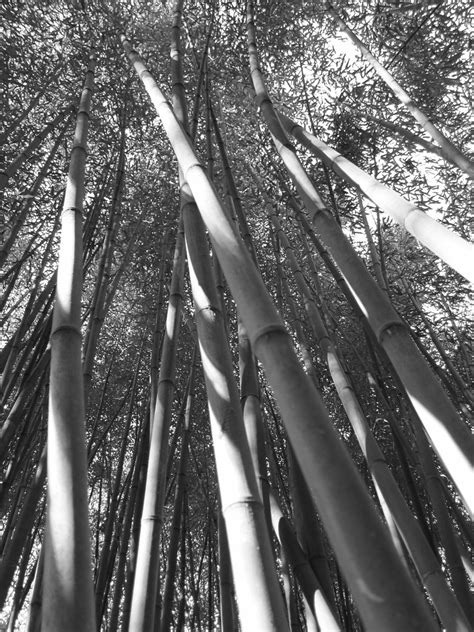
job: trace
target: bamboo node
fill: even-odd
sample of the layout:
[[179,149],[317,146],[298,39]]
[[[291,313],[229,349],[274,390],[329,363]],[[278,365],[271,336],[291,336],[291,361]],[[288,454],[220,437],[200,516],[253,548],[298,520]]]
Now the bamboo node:
[[386,335],[390,336],[392,333],[391,329],[395,327],[402,328],[406,327],[401,321],[397,319],[393,319],[386,322],[381,325],[376,332],[376,337],[379,343],[382,343],[382,338]]
[[264,326],[249,334],[250,343],[252,348],[256,348],[258,341],[264,336],[271,333],[282,333],[286,335],[289,335],[284,325],[280,322],[274,322]]
[[82,334],[79,328],[73,325],[64,324],[57,327],[51,332],[50,338],[52,338],[57,334],[63,331],[77,334],[82,340]]

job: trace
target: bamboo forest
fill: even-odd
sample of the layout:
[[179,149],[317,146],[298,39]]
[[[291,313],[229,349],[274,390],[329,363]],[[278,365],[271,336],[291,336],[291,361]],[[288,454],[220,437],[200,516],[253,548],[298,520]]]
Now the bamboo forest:
[[472,201],[473,159],[471,12],[469,0],[244,0],[5,0],[0,7],[1,128],[0,133],[1,396],[0,435],[0,632],[400,632],[423,631],[471,632],[474,628],[472,554],[474,373]]

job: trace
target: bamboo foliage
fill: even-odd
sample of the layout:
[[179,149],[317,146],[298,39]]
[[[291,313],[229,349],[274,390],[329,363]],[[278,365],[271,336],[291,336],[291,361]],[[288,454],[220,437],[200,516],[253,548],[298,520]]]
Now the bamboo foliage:
[[371,65],[377,73],[391,89],[395,95],[430,136],[439,144],[440,151],[445,159],[457,166],[472,178],[474,175],[474,165],[433,123],[429,118],[417,105],[410,96],[401,86],[390,73],[372,54],[368,49],[348,26],[344,22],[331,4],[327,1],[326,6],[328,11],[337,23],[359,50],[363,56]]

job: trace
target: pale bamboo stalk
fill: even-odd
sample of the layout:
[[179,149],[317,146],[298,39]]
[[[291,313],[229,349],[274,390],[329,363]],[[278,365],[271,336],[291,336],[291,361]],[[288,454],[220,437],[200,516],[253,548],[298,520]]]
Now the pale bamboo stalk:
[[170,528],[170,542],[168,550],[168,560],[165,583],[163,593],[163,599],[160,624],[160,632],[166,632],[170,629],[176,570],[178,550],[180,543],[180,534],[184,527],[183,519],[185,508],[186,480],[187,475],[188,451],[192,409],[194,400],[194,376],[196,365],[197,349],[195,345],[193,354],[185,399],[186,403],[182,435],[181,452],[179,460],[173,515]]
[[346,158],[295,123],[284,114],[280,113],[278,115],[286,132],[292,135],[304,146],[317,156],[346,181],[357,189],[436,255],[470,282],[474,282],[474,245],[457,235],[422,211],[415,205],[352,163]]
[[47,459],[48,479],[48,503],[45,542],[45,564],[43,580],[43,592],[42,627],[50,632],[79,631],[95,632],[94,602],[90,564],[91,558],[87,502],[87,486],[84,397],[81,364],[81,299],[83,267],[82,262],[82,212],[84,193],[84,178],[89,111],[96,57],[91,56],[77,116],[75,137],[72,151],[62,219],[61,242],[58,265],[58,278],[51,339],[50,409],[48,425],[48,455]]
[[142,431],[135,444],[133,460],[133,472],[126,502],[127,504],[123,521],[123,527],[120,532],[119,555],[117,570],[115,577],[114,591],[110,613],[109,624],[110,630],[118,630],[118,622],[121,602],[124,595],[125,572],[127,560],[127,554],[137,493],[138,480],[140,472],[142,450],[145,434],[141,428]]
[[[287,333],[256,270],[245,246],[236,233],[232,222],[228,218],[193,151],[188,139],[180,127],[165,97],[124,36],[122,42],[160,117],[206,224],[229,286],[247,328],[253,348],[266,370],[268,379],[276,394],[293,447],[331,537],[334,548],[347,577],[368,626],[393,632],[416,625],[427,630],[433,629],[430,616],[414,585],[400,564],[361,480],[331,425],[327,412],[300,366]],[[243,532],[239,531],[234,534],[240,541]],[[250,597],[255,602],[255,592]]]
[[347,35],[352,42],[358,49],[366,61],[368,61],[372,67],[387,85],[415,119],[423,128],[439,145],[444,158],[451,163],[453,163],[472,178],[474,177],[474,165],[433,123],[425,112],[419,107],[385,67],[375,58],[369,50],[345,23],[329,2],[327,2],[326,7],[339,26]]
[[293,181],[315,226],[341,271],[349,288],[381,346],[387,354],[400,378],[434,447],[454,482],[467,507],[474,511],[474,487],[466,483],[472,478],[472,458],[474,441],[468,430],[459,417],[453,405],[420,355],[406,328],[391,304],[371,276],[337,223],[333,219],[298,159],[293,147],[288,140],[268,94],[259,66],[251,1],[248,5],[248,33],[251,74],[261,111],[271,131],[272,138],[289,174]]
[[317,622],[317,630],[324,632],[333,632],[341,630],[327,598],[303,550],[300,546],[288,520],[283,514],[274,495],[270,493],[270,498],[272,522],[274,531],[286,553],[290,563],[302,589],[306,601]]
[[318,516],[307,485],[297,461],[290,446],[288,457],[289,463],[289,477],[293,509],[294,524],[299,543],[315,576],[320,584],[324,595],[331,609],[334,610],[335,603],[334,588],[328,561],[328,557]]
[[159,375],[159,366],[160,356],[163,340],[163,334],[162,317],[164,305],[165,282],[164,282],[166,266],[166,262],[169,257],[169,250],[168,243],[169,231],[166,231],[162,241],[161,248],[162,252],[159,267],[159,273],[157,283],[158,289],[158,293],[154,326],[151,349],[150,370],[150,416],[152,419],[156,404],[157,390]]
[[175,387],[174,381],[176,364],[176,347],[180,324],[183,298],[184,252],[184,235],[180,229],[177,235],[169,300],[166,319],[166,333],[163,343],[155,409],[151,429],[150,450],[141,522],[139,542],[130,615],[130,632],[147,631],[153,629],[159,576],[159,546],[162,523],[162,515],[164,496],[166,489],[166,472],[168,456],[168,438]]

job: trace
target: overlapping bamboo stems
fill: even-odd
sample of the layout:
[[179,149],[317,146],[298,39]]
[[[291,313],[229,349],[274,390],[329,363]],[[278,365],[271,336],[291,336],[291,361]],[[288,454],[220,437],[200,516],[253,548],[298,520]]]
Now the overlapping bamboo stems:
[[309,607],[317,622],[317,629],[323,632],[333,632],[341,629],[332,610],[331,606],[304,551],[301,547],[295,534],[288,520],[283,514],[273,493],[270,493],[270,500],[273,529],[277,536],[296,577]]
[[46,313],[51,303],[51,296],[47,301],[29,338],[21,340],[21,332],[17,330],[10,351],[5,369],[5,381],[3,385],[3,393],[2,402],[7,403],[10,396],[14,391],[15,387],[20,384],[22,379],[28,376],[28,372],[32,370],[42,353],[46,349],[51,323],[51,314]]
[[463,609],[472,629],[474,628],[474,602],[460,554],[456,542],[456,535],[446,507],[441,488],[441,481],[432,457],[426,437],[420,427],[416,424],[414,428],[419,451],[419,456],[428,495],[436,522],[436,527],[441,545],[444,549],[447,567],[455,595]]
[[311,379],[316,388],[320,387],[319,379],[314,366],[310,350],[310,346],[304,330],[302,320],[299,315],[296,303],[291,294],[285,270],[281,263],[277,263],[277,273],[281,283],[282,289],[282,293],[285,297],[288,305],[290,318],[289,322],[296,335],[298,352],[301,356],[303,366],[306,373]]
[[182,432],[181,451],[177,467],[178,468],[172,519],[170,529],[170,539],[168,551],[168,562],[166,570],[166,577],[163,591],[163,595],[160,624],[159,628],[161,632],[169,632],[171,625],[172,610],[178,554],[181,538],[181,532],[184,528],[184,520],[186,485],[188,458],[188,448],[191,426],[194,397],[194,384],[196,364],[197,349],[195,345],[192,356],[191,365],[185,396],[185,407]]
[[146,479],[147,466],[149,453],[151,416],[145,413],[143,423],[140,430],[139,451],[137,457],[137,465],[138,471],[132,481],[133,485],[132,492],[135,498],[131,510],[130,538],[128,546],[129,552],[127,564],[125,589],[123,597],[122,616],[122,630],[128,630],[129,626],[133,593],[133,588],[136,569],[138,547],[140,531],[140,525],[143,507]]
[[123,427],[120,443],[120,448],[116,466],[115,479],[111,490],[110,501],[103,530],[104,534],[99,558],[97,562],[97,568],[95,584],[96,616],[97,625],[100,628],[106,604],[106,588],[109,578],[109,570],[111,566],[112,556],[111,550],[113,533],[117,530],[116,520],[119,502],[120,492],[124,485],[123,472],[129,436],[136,399],[137,383],[141,366],[140,360],[146,340],[144,335],[136,362],[136,366],[130,390],[127,394],[127,399],[129,403],[128,409]]
[[290,446],[288,455],[289,467],[289,478],[293,509],[294,522],[299,543],[307,558],[310,566],[321,587],[326,600],[331,610],[335,610],[334,586],[330,571],[326,547],[318,516],[307,485],[300,468]]
[[474,245],[470,243],[441,224],[419,209],[412,203],[355,165],[339,153],[318,139],[282,113],[277,113],[286,132],[294,136],[299,142],[331,168],[347,182],[358,190],[409,232],[425,246],[469,281],[474,282]]
[[0,609],[4,605],[10,585],[23,553],[23,559],[26,553],[24,549],[30,536],[31,530],[37,517],[36,513],[36,509],[43,492],[43,486],[46,474],[46,450],[45,447],[42,451],[36,471],[30,488],[21,501],[21,505],[18,505],[18,509],[15,513],[15,525],[14,529],[9,529],[5,534],[5,541],[2,553],[2,562],[0,576]]
[[[243,405],[243,416],[255,471],[265,506],[269,505],[269,491],[265,468],[265,446],[262,420],[260,410],[260,398],[256,363],[252,354],[248,336],[242,321],[239,321],[239,360],[241,380],[241,401]],[[280,573],[286,564],[286,557],[288,556],[302,586],[307,601],[322,629],[334,630],[339,628],[320,590],[309,563],[295,538],[287,521],[285,528],[279,529],[278,523],[282,514],[273,495],[270,491],[272,510],[270,514],[274,530],[278,537],[284,540],[279,543],[285,549],[280,552]],[[211,106],[210,110],[224,168],[226,188],[233,219],[237,224],[253,260],[257,266],[255,251],[249,229],[240,201],[215,115]],[[290,583],[288,574],[286,584],[283,571],[283,579],[287,601],[287,609],[289,614]],[[319,629],[317,623],[313,619],[314,629]],[[308,372],[315,369],[305,365]],[[307,625],[312,614],[306,616]],[[274,518],[276,513],[279,517],[276,523]]]
[[[253,354],[245,325],[239,317],[238,324],[239,368],[240,378],[240,393],[243,419],[248,440],[255,472],[264,506],[268,528],[271,534],[271,518],[268,494],[268,482],[266,477],[265,454],[266,453],[263,422],[260,406],[260,388],[258,382],[258,372],[256,360]],[[242,236],[254,263],[258,267],[256,254],[249,228],[233,176],[225,145],[212,106],[209,101],[208,106],[208,113],[213,126],[219,151],[224,169],[224,178],[231,216]]]
[[[107,606],[109,599],[109,594],[112,584],[112,579],[115,574],[119,541],[117,530],[115,530],[113,534],[112,540],[110,545],[108,558],[106,562],[105,577],[105,583],[104,590],[101,596],[102,604],[97,607],[101,610],[98,619],[98,630],[103,625],[108,625],[108,610]],[[120,528],[122,527],[124,518],[127,508],[127,504],[126,500],[129,494],[132,472],[129,470],[123,482],[120,492],[117,505],[117,510],[115,514],[115,519]],[[111,502],[108,502],[104,513],[108,514]],[[98,549],[96,552],[96,561],[98,557]]]
[[330,533],[335,552],[350,584],[359,608],[368,627],[397,631],[404,627],[433,629],[429,613],[411,581],[400,563],[361,480],[335,432],[320,400],[301,368],[288,335],[253,264],[245,246],[236,233],[232,221],[228,219],[189,142],[178,123],[165,97],[127,40],[123,38],[123,44],[161,119],[206,224],[229,286],[248,331],[252,346],[265,368],[270,383],[275,391],[289,436],[324,523]]
[[[35,409],[35,403],[38,397],[40,384],[43,382],[44,373],[49,369],[49,353],[46,351],[29,373],[25,375],[21,382],[19,390],[1,429],[0,436],[0,457],[2,460],[6,456],[11,442],[22,423],[25,423],[24,428],[31,424],[32,414]],[[18,463],[19,444],[22,440],[21,435],[18,442],[15,447],[14,457]],[[2,483],[2,496],[6,483],[6,478]],[[48,331],[45,335],[49,335]]]
[[[48,382],[49,354],[47,348],[42,359],[41,355],[46,345],[41,346],[36,355],[40,357],[40,361],[36,364],[36,357],[33,357],[20,384],[20,389],[3,427],[5,434],[2,433],[2,457],[6,457],[4,462],[5,470],[5,477],[2,483],[2,494],[10,487],[15,477],[14,473],[24,466],[24,455],[32,446],[36,445],[38,439],[43,439],[37,435],[37,427],[42,411],[41,406],[46,394],[45,388]],[[49,334],[48,327],[43,333],[46,339]],[[29,443],[33,438],[33,444]]]
[[370,229],[361,193],[357,192],[357,197],[360,214],[366,238],[374,275],[377,282],[380,287],[387,295],[389,294],[388,287],[384,274],[384,272],[380,257],[374,242]]
[[[371,432],[354,390],[347,377],[335,346],[321,317],[315,301],[300,269],[292,248],[277,218],[273,214],[272,219],[277,228],[298,288],[305,305],[311,327],[325,357],[333,381],[366,460],[389,525],[394,521],[413,561],[420,577],[444,626],[448,629],[456,629],[468,631],[470,626],[462,609],[447,584],[438,561],[404,499],[396,482],[392,475],[384,456]],[[395,541],[401,554],[403,549],[398,543],[397,533],[393,533]]]
[[18,615],[22,608],[33,579],[33,574],[31,571],[25,581],[25,576],[27,571],[28,563],[32,555],[33,547],[39,527],[38,522],[28,538],[24,550],[24,554],[19,566],[12,601],[8,623],[7,632],[14,632],[17,622]]
[[138,240],[143,230],[143,220],[145,219],[148,209],[148,208],[145,204],[140,212],[140,214],[127,243],[127,247],[124,255],[120,263],[115,270],[112,279],[111,278],[105,300],[104,309],[105,315],[108,311],[113,301],[121,279],[124,272],[128,269],[128,265],[137,246]]
[[281,125],[265,86],[264,80],[259,67],[251,2],[249,2],[248,25],[251,73],[258,104],[269,128],[276,147],[299,193],[316,229],[336,262],[380,344],[390,359],[401,380],[434,447],[461,495],[467,507],[474,510],[474,488],[467,483],[472,477],[472,449],[473,441],[466,427],[459,418],[455,409],[419,353],[406,328],[388,300],[371,276],[338,225],[333,219],[303,168]]
[[[439,543],[444,549],[446,558],[445,565],[450,577],[454,592],[467,618],[472,624],[473,610],[466,577],[461,557],[456,544],[456,533],[445,504],[442,481],[436,468],[427,438],[418,424],[412,424],[413,430],[413,437],[416,441],[417,447],[414,454],[406,436],[401,431],[387,400],[376,381],[372,378],[370,382],[378,400],[384,404],[400,461],[409,489],[409,494],[415,506],[419,524],[432,550],[436,552],[437,544],[433,536],[433,531],[437,532]],[[411,462],[422,482],[425,493],[429,500],[435,520],[435,528],[431,518],[429,528],[426,523],[426,513],[421,506],[416,485],[411,474],[407,459]],[[412,409],[411,414],[417,415]]]
[[152,395],[156,400],[151,426],[150,449],[143,504],[142,515],[130,613],[130,631],[148,630],[152,628],[156,619],[160,620],[160,615],[157,611],[158,599],[160,542],[162,523],[162,515],[166,490],[166,477],[168,461],[168,438],[175,387],[174,381],[176,364],[177,341],[182,314],[184,267],[184,237],[182,221],[183,204],[180,200],[180,217],[173,260],[171,286],[166,318],[165,333],[162,345],[158,384],[153,386]]
[[[272,555],[262,502],[259,493],[241,414],[237,387],[235,383],[224,318],[219,305],[204,227],[183,171],[181,179],[181,194],[186,201],[183,212],[190,277],[195,308],[198,337],[205,379],[222,510],[226,525],[239,613],[243,630],[287,630],[285,615]],[[174,103],[178,119],[187,127],[179,33],[182,2],[176,2],[172,47]]]
[[[120,533],[120,541],[118,547],[118,559],[114,585],[114,590],[110,612],[109,623],[110,630],[117,630],[120,611],[120,606],[125,592],[124,585],[126,578],[127,555],[137,494],[138,482],[143,455],[143,447],[147,433],[142,428],[134,448],[133,463],[133,471],[129,491],[126,500],[126,508]],[[127,629],[123,625],[122,629]]]
[[[26,248],[24,256],[18,261],[18,264],[14,264],[2,279],[4,280],[10,276],[9,284],[0,300],[0,310],[2,313],[2,324],[8,322],[14,310],[8,315],[5,313],[4,308],[7,303],[10,294],[16,286],[23,264],[34,254],[36,253],[43,244],[38,244],[37,237],[41,229],[39,226],[37,231]],[[48,237],[40,260],[39,272],[28,291],[28,300],[26,304],[21,322],[26,316],[30,317],[32,307],[37,297],[41,283],[44,279],[44,270],[47,262],[50,258],[54,240],[54,236],[57,232],[60,218],[59,205],[58,209],[51,233]],[[4,358],[4,353],[8,347],[11,347],[11,340],[2,350],[1,358]],[[3,365],[3,359],[0,361]],[[8,273],[12,271],[11,275]]]
[[345,23],[329,2],[327,2],[326,7],[331,16],[334,18],[338,25],[347,35],[352,42],[358,49],[364,58],[372,67],[393,92],[399,100],[422,127],[440,146],[440,151],[445,159],[458,167],[472,178],[474,177],[474,163],[465,156],[433,123],[425,112],[419,107],[385,67],[375,58],[369,50]]
[[168,457],[168,438],[175,387],[175,379],[177,341],[181,320],[181,311],[183,299],[184,255],[184,233],[179,229],[177,235],[174,256],[170,292],[165,327],[166,331],[162,347],[159,377],[154,414],[151,426],[151,436],[143,506],[130,616],[130,630],[134,632],[153,630],[155,618],[159,571],[160,540],[164,497],[166,490],[166,476]]
[[45,534],[45,562],[43,585],[42,627],[52,632],[79,631],[95,632],[94,600],[90,564],[90,547],[87,500],[87,485],[84,398],[81,361],[81,301],[83,268],[82,255],[82,216],[87,133],[95,64],[95,56],[91,56],[77,116],[75,137],[72,151],[63,211],[57,287],[51,338],[51,363],[47,466],[48,476],[47,500],[48,504]]

